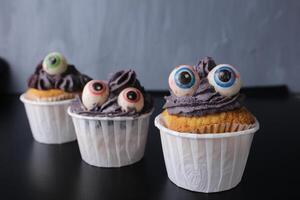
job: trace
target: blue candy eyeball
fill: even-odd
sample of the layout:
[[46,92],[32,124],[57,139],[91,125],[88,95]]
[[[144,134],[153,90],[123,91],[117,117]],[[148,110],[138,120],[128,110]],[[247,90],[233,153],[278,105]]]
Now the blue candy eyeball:
[[200,83],[200,78],[197,72],[196,72],[192,66],[186,65],[181,65],[177,67],[170,73],[169,78],[169,85],[173,93],[177,96],[190,96],[194,94],[198,87]]
[[241,84],[239,72],[232,66],[227,64],[220,64],[213,68],[209,73],[207,77],[209,82],[215,89],[215,90],[223,96],[225,96],[229,97],[234,95],[238,93],[241,87]]

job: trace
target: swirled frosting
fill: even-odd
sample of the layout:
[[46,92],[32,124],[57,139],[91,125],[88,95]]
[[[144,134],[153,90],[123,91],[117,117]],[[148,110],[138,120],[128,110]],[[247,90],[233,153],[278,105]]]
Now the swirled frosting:
[[200,60],[196,66],[193,66],[198,73],[201,78],[200,84],[194,95],[190,96],[177,97],[171,90],[170,95],[165,97],[166,102],[163,108],[168,110],[169,114],[175,115],[186,116],[201,116],[216,113],[223,112],[236,109],[241,107],[241,103],[242,97],[239,93],[231,97],[227,97],[223,96],[216,92],[213,86],[209,84],[207,77],[209,71],[213,69],[216,65],[213,59],[209,57],[205,57],[204,59]]
[[28,81],[28,87],[30,88],[34,88],[39,90],[60,89],[67,92],[81,92],[86,83],[91,80],[91,78],[85,75],[80,73],[75,67],[74,65],[68,65],[67,69],[64,73],[55,75],[50,75],[48,74],[44,71],[42,66],[42,62],[40,62],[37,67],[34,73],[30,77]]
[[[108,83],[109,88],[110,92],[108,99],[103,105],[94,107],[92,110],[88,110],[84,107],[80,98],[76,99],[71,106],[72,112],[79,114],[90,116],[97,116],[102,117],[106,116],[109,117],[126,116],[130,116],[135,117],[140,115],[151,111],[153,107],[153,101],[150,95],[144,91],[144,87],[142,87],[139,81],[136,77],[136,73],[130,69],[128,70],[122,70],[110,75]],[[144,108],[139,112],[134,111],[136,110],[123,111],[117,101],[118,97],[122,90],[129,87],[133,87],[139,89],[144,97]]]

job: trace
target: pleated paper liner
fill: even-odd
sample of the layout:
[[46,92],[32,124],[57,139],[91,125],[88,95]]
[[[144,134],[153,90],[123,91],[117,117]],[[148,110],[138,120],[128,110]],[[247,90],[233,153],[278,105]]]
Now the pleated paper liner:
[[229,123],[224,123],[222,124],[215,124],[203,126],[198,129],[198,134],[204,134],[219,133],[232,132],[241,131],[245,130],[250,129],[256,125],[254,124],[247,124]]
[[74,128],[71,117],[67,113],[67,109],[72,101],[72,99],[69,100],[50,102],[35,101],[25,98],[25,94],[20,95],[20,100],[24,103],[32,134],[34,139],[40,143],[51,144],[60,144],[76,140],[76,136]]
[[[163,150],[164,158],[168,176],[171,181],[178,186],[191,191],[208,193],[228,190],[236,186],[241,180],[247,160],[254,134],[259,128],[259,123],[257,122],[252,126],[236,125],[210,126],[206,127],[205,131],[211,131],[204,134],[182,133],[171,130],[165,127],[160,115],[155,118],[155,124],[160,130],[161,141]],[[225,132],[213,134],[209,132]],[[223,131],[226,130],[230,130],[228,133]]]
[[147,139],[150,116],[152,112],[144,114],[138,117],[97,117],[85,116],[74,113],[73,114],[69,107],[68,113],[72,117],[77,135],[77,139],[82,159],[88,164],[99,167],[120,167],[129,165],[137,162],[143,158]]

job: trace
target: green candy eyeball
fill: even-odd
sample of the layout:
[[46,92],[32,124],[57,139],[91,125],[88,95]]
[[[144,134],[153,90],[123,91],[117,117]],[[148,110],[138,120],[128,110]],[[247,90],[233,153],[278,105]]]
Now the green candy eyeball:
[[43,68],[44,71],[51,75],[56,75],[64,73],[67,69],[67,62],[64,56],[60,53],[56,52],[51,52],[53,53],[48,54],[44,59],[42,64]]

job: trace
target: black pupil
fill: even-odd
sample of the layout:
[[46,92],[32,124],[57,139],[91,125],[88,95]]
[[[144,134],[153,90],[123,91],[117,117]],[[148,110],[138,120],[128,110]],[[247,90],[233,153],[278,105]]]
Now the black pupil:
[[96,91],[101,91],[103,89],[103,85],[100,83],[94,83],[93,85],[93,89]]
[[53,65],[56,64],[57,60],[56,57],[50,57],[49,59],[51,64]]
[[137,99],[137,93],[134,91],[130,91],[127,93],[127,97],[129,100],[133,100],[133,101]]
[[218,77],[220,81],[224,82],[228,82],[231,78],[231,72],[228,70],[222,70],[218,73]]
[[189,72],[185,71],[184,71],[180,73],[178,78],[180,83],[183,84],[187,84],[191,82],[192,78]]

